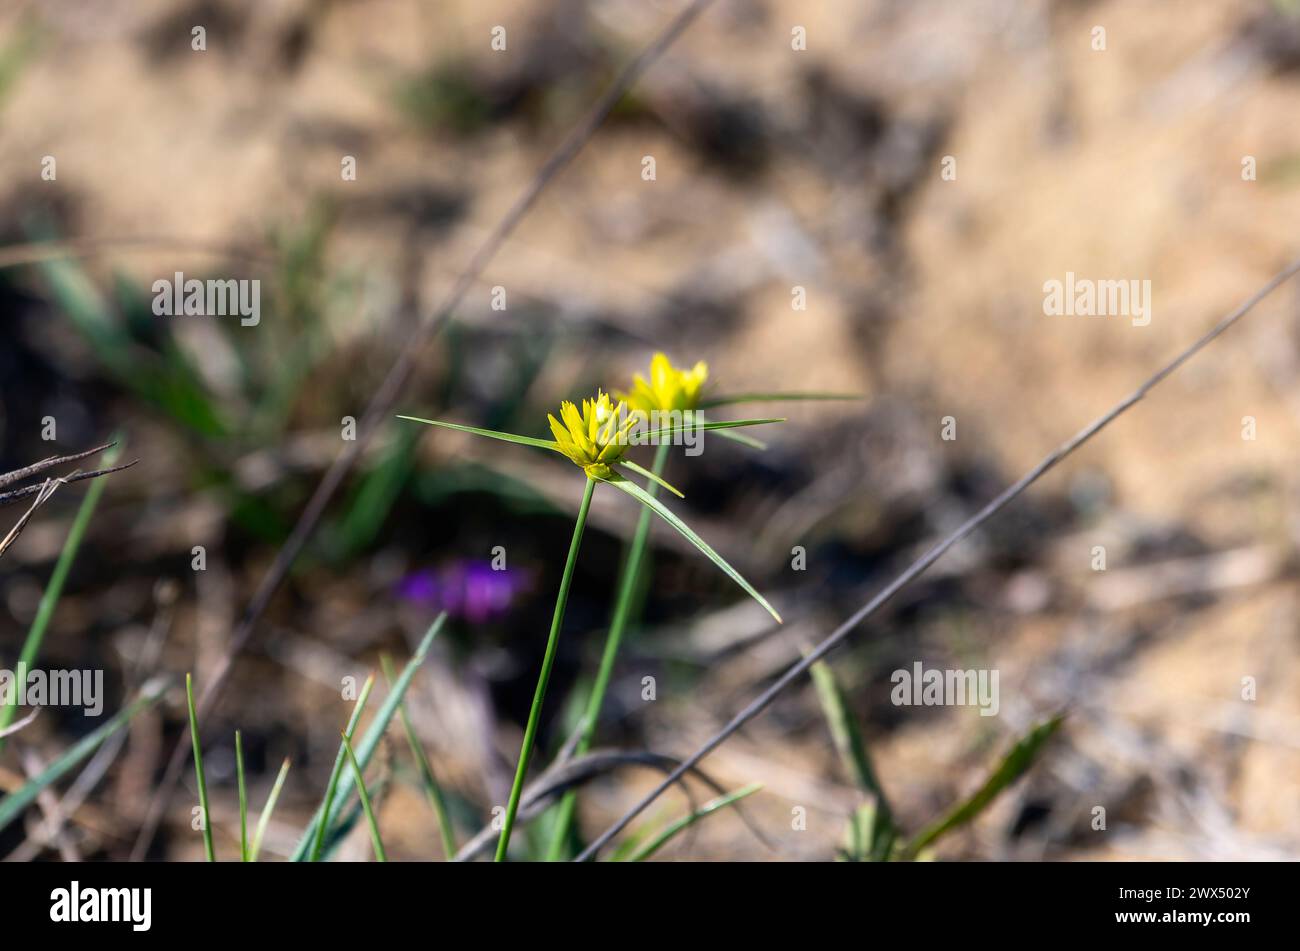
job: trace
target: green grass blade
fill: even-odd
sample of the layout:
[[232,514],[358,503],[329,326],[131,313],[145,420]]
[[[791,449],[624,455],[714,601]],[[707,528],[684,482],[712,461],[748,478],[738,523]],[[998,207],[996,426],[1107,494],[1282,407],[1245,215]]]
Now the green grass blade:
[[642,826],[632,830],[624,836],[623,840],[616,845],[609,854],[608,861],[613,862],[619,862],[628,861],[637,850],[647,839],[654,830],[652,823],[658,822],[660,818],[666,815],[666,810],[657,813]]
[[555,451],[559,451],[555,441],[507,433],[446,422],[426,419],[398,414],[397,418],[472,434],[523,445]]
[[136,714],[159,700],[164,692],[161,682],[153,682],[144,687],[137,699],[96,730],[84,737],[52,763],[41,773],[0,801],[0,831],[5,828],[20,816],[45,788],[56,782],[94,752],[101,744],[125,725]]
[[644,468],[630,461],[624,460],[616,464],[641,475],[648,480],[655,483],[671,492],[680,498],[685,498],[684,494],[669,483],[660,476],[652,471]]
[[[361,742],[354,747],[359,764],[365,769],[378,746],[387,727],[419,667],[427,657],[431,644],[445,622],[446,616],[444,611],[433,623],[364,734]],[[349,775],[339,775],[335,779],[337,796],[328,794],[328,802],[321,802],[309,828],[310,832],[299,844],[292,857],[292,861],[304,861],[310,853],[314,862],[320,855],[320,847],[324,844],[326,831],[332,829],[345,808],[353,789],[353,778]],[[345,755],[341,747],[335,764],[341,774]],[[313,845],[313,840],[319,834],[320,845]]]
[[228,434],[230,429],[218,407],[217,401],[207,392],[203,375],[177,345],[169,330],[155,323],[161,353],[152,347],[142,345],[130,328],[118,319],[105,297],[91,280],[80,262],[64,259],[41,261],[39,266],[62,313],[67,315],[74,329],[85,339],[97,361],[127,389],[201,435],[215,437]]
[[346,754],[359,795],[362,808],[368,823],[373,846],[377,860],[381,862],[387,862],[387,856],[380,835],[377,821],[364,781],[363,775],[346,733],[342,733],[342,744]]
[[[346,756],[343,746],[340,745],[322,803],[309,827],[311,842],[310,861],[317,861],[321,854],[328,826],[323,817],[328,815],[335,800]],[[351,737],[356,730],[375,681],[375,677],[372,673],[367,678],[355,704],[345,732],[346,736]]]
[[922,850],[950,832],[972,821],[1003,791],[1019,779],[1032,765],[1043,747],[1062,725],[1064,718],[1063,712],[1036,725],[1017,741],[982,786],[973,794],[918,834],[903,850],[903,859],[914,859]]
[[637,862],[646,860],[680,833],[702,819],[743,799],[763,789],[763,783],[752,783],[733,792],[710,801],[694,811],[672,822],[629,857],[628,861]]
[[207,792],[192,684],[192,676],[187,672],[186,679],[186,699],[196,776],[199,796],[205,857],[208,862],[215,862],[215,856],[211,828]]
[[746,393],[720,396],[704,400],[700,404],[700,408],[708,408],[748,403],[767,402],[828,401],[860,401],[866,399],[865,395],[822,392],[792,392],[788,393]]
[[639,486],[623,477],[618,477],[605,481],[630,495],[654,512],[691,542],[729,577],[768,611],[778,622],[782,621],[781,616],[755,589],[710,546],[682,521],[656,499]]
[[249,850],[248,862],[256,862],[261,849],[264,836],[271,816],[290,768],[290,762],[287,757],[283,762],[264,807],[259,817],[252,843]]
[[[856,785],[873,798],[874,804],[870,812],[870,835],[861,843],[862,851],[855,854],[855,858],[868,856],[877,861],[887,860],[896,836],[891,808],[874,768],[859,726],[850,712],[846,698],[829,665],[823,660],[811,666],[811,675],[836,748],[846,769]],[[850,818],[851,832],[856,835],[862,828],[859,815]]]
[[[445,796],[411,722],[404,702],[398,705],[398,715],[420,775],[422,785],[438,824],[440,837],[446,861],[451,861],[456,853],[454,832],[447,809]],[[390,687],[394,679],[391,660],[384,654],[381,658],[381,664]]]
[[858,725],[848,709],[846,698],[829,665],[824,661],[817,661],[810,670],[824,715],[828,723],[836,749],[854,782],[862,789],[884,800],[884,794],[879,784]]
[[[35,665],[45,635],[70,571],[99,500],[107,484],[107,478],[91,480],[39,604],[17,662],[29,669]],[[17,710],[17,692],[13,691],[9,703],[0,706],[0,733],[11,723]],[[104,467],[111,467],[119,457],[123,445],[119,438],[117,446],[107,451],[103,458]],[[5,739],[0,736],[0,751],[4,748]]]
[[235,730],[235,741],[236,767],[239,804],[240,827],[241,862],[249,862],[249,847],[247,823],[247,805],[246,784],[241,731]]

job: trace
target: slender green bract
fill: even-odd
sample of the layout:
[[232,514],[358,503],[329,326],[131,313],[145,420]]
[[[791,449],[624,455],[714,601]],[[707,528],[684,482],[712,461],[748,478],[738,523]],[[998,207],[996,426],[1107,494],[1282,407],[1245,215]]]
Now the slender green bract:
[[551,627],[526,729],[515,776],[494,860],[500,862],[505,860],[534,743],[547,686],[554,661],[559,637],[582,536],[595,487],[597,481],[587,478],[585,484],[584,494],[576,522],[556,601]]
[[378,861],[383,862],[387,861],[386,853],[379,832],[377,820],[367,791],[365,787],[363,775],[346,733],[342,737],[342,744],[352,771],[359,795],[362,808],[368,823],[374,850]]
[[[45,590],[42,596],[18,660],[25,670],[35,663],[50,621],[92,516],[106,485],[106,480],[101,478],[92,481],[83,499]],[[0,732],[11,723],[17,709],[16,690],[10,703],[0,706]],[[113,466],[120,453],[121,440],[118,445],[104,455],[105,467]],[[0,751],[6,741],[0,736]]]
[[186,692],[187,706],[200,804],[203,839],[206,861],[215,863],[215,856],[212,836],[207,793],[194,699],[191,674],[186,674]]
[[[584,713],[574,757],[580,756],[588,752],[613,672],[614,665],[628,620],[648,540],[652,511],[643,505],[618,583],[617,597],[600,663]],[[577,793],[571,789],[561,800],[547,856],[547,861],[561,861],[576,811]],[[646,489],[647,495],[654,496],[656,483],[665,466],[670,449],[667,443],[657,447],[651,470],[656,477]]]
[[43,790],[60,779],[90,755],[111,736],[128,723],[132,717],[143,709],[156,703],[163,695],[162,683],[151,683],[144,688],[138,698],[104,724],[83,738],[49,765],[45,770],[12,793],[0,800],[0,831],[5,828],[22,814]]
[[[725,430],[779,422],[783,422],[785,418],[762,418],[752,419],[706,422],[700,421],[693,424],[673,425],[645,431],[634,431],[630,444],[646,444],[667,439],[688,431],[703,431]],[[397,418],[522,445],[559,452],[559,444],[553,440],[525,436],[447,422],[404,415],[400,414]]]
[[674,528],[692,543],[729,577],[768,611],[776,621],[781,622],[781,616],[757,590],[713,549],[680,519],[644,489],[627,479],[617,475],[612,478],[603,481],[632,496]]

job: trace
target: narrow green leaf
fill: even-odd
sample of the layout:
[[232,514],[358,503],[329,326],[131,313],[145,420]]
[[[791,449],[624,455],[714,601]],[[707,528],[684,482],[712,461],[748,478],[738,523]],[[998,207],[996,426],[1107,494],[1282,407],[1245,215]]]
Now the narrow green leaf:
[[[825,661],[818,661],[810,669],[820,702],[836,748],[846,769],[857,785],[874,799],[868,811],[861,810],[849,820],[851,833],[855,838],[865,827],[869,832],[855,858],[869,857],[872,861],[886,861],[889,857],[897,834],[888,800],[876,774],[864,739],[831,668]],[[869,823],[863,824],[863,817],[869,818]]]
[[200,804],[203,838],[206,861],[215,863],[215,856],[210,821],[207,793],[192,684],[192,676],[187,672],[186,679],[186,691],[187,707]]
[[861,394],[849,394],[822,392],[792,392],[790,393],[749,393],[719,396],[703,400],[700,404],[700,408],[707,408],[747,403],[766,402],[827,401],[860,401],[867,398]]
[[260,815],[249,852],[249,862],[256,862],[261,849],[264,836],[271,816],[290,768],[290,762],[287,757],[283,762],[263,809]]
[[[415,653],[405,666],[401,675],[378,711],[359,744],[355,746],[357,759],[363,770],[367,767],[418,668],[427,657],[431,644],[445,622],[447,616],[444,611],[435,620],[426,633]],[[337,796],[330,798],[329,804],[323,802],[314,816],[307,835],[300,842],[292,857],[293,862],[307,859],[316,829],[332,830],[346,806],[352,792],[353,782],[351,775],[342,775],[337,780]],[[340,748],[338,764],[340,773],[344,752]]]
[[507,433],[446,422],[413,417],[399,414],[398,418],[509,442],[558,452],[559,448],[555,441]]
[[[322,803],[310,827],[312,844],[309,861],[318,861],[324,844],[327,828],[325,817],[329,815],[336,796],[346,754],[341,744],[336,758]],[[365,706],[375,681],[375,677],[372,673],[367,679],[356,702],[345,732],[346,737],[351,737],[358,725]]]
[[755,793],[763,788],[763,783],[753,783],[726,795],[713,799],[696,810],[672,822],[648,842],[633,853],[628,860],[634,862],[645,861],[680,833],[702,819]]
[[[457,853],[454,833],[442,788],[435,775],[410,719],[404,702],[398,705],[398,714],[414,759],[420,774],[423,788],[435,815],[446,861],[452,861]],[[391,690],[394,674],[390,658],[386,655],[381,655],[381,664]]]
[[995,770],[977,791],[917,835],[903,850],[903,859],[914,859],[922,850],[953,830],[972,821],[1004,790],[1018,780],[1032,765],[1044,745],[1061,727],[1065,714],[1061,713],[1034,726],[1014,744]]
[[658,822],[663,817],[667,815],[666,810],[659,811],[643,825],[628,832],[620,842],[612,849],[607,860],[611,862],[618,862],[627,861],[647,839],[654,830],[652,823]]
[[659,485],[681,498],[685,498],[684,494],[669,483],[660,476],[655,473],[627,460],[623,460],[616,464],[619,466],[624,467],[645,477],[646,479]]
[[247,823],[247,803],[246,784],[241,731],[235,730],[235,741],[236,766],[240,821],[241,862],[249,862],[249,847]]
[[883,800],[884,796],[876,777],[863,738],[856,722],[849,710],[846,698],[829,665],[824,661],[817,661],[810,669],[824,715],[828,723],[836,749],[852,779],[863,790],[879,797]]
[[80,740],[52,763],[41,773],[0,801],[0,831],[5,828],[22,814],[44,789],[56,782],[94,752],[101,744],[125,725],[135,714],[157,702],[164,693],[162,682],[152,682],[145,686],[136,700],[104,724]]
[[780,623],[782,618],[763,596],[759,593],[711,547],[680,519],[638,485],[620,476],[605,481],[628,494],[652,510],[693,544],[727,575],[760,604]]
[[360,798],[361,805],[369,826],[373,846],[377,860],[381,862],[387,862],[386,853],[380,835],[378,825],[365,785],[361,768],[358,763],[346,733],[342,733],[342,742]]

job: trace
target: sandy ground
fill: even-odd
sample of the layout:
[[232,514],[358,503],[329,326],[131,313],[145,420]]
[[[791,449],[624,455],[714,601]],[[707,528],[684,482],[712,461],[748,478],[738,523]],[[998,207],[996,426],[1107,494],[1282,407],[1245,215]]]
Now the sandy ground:
[[[793,511],[766,497],[735,504],[780,520],[761,539],[776,553],[830,528],[866,548],[891,501],[911,500],[935,531],[951,526],[1195,338],[1296,254],[1300,193],[1295,27],[1266,3],[848,2],[736,2],[719,2],[637,87],[644,118],[610,124],[545,196],[466,300],[464,321],[511,335],[544,318],[587,346],[556,357],[533,389],[546,402],[589,360],[634,367],[656,346],[706,355],[726,390],[826,388],[867,393],[865,406],[794,407],[776,450],[824,453]],[[895,808],[913,829],[976,786],[995,753],[1036,717],[1067,704],[1074,714],[1034,775],[939,852],[951,858],[1292,858],[1300,853],[1300,675],[1294,566],[1300,462],[1300,289],[1285,289],[1032,491],[1025,517],[1073,505],[1071,518],[1047,526],[1018,560],[1015,541],[972,540],[941,571],[978,591],[963,604],[916,605],[865,627],[843,670]],[[429,308],[608,76],[607,64],[566,57],[564,42],[595,43],[618,64],[676,9],[676,3],[139,3],[49,0],[0,12],[0,36],[39,19],[38,51],[3,100],[0,205],[14,213],[53,191],[78,236],[168,236],[246,246],[328,197],[340,211],[329,260],[365,278],[361,306],[331,314],[340,349],[365,345],[414,266],[417,298]],[[706,823],[683,857],[827,858],[858,798],[834,758],[809,685],[715,755],[708,767],[725,786],[764,781],[750,808],[778,849],[769,853],[732,817]],[[649,745],[685,753],[852,604],[812,598],[797,625],[680,684],[666,677],[653,710],[630,715]],[[510,84],[532,57],[563,80],[545,100],[472,137],[422,129],[394,105],[393,86],[438,62],[459,61],[485,84]],[[490,802],[502,767],[481,749],[484,714],[443,655],[425,690],[427,740],[464,796]],[[951,657],[1001,671],[1001,716],[959,708],[883,714],[892,664]],[[1150,281],[1150,323],[1043,314],[1044,283],[1064,276]],[[211,258],[162,246],[96,256],[88,273],[138,277],[211,266]],[[397,854],[429,855],[437,840],[418,794],[399,785],[384,803]],[[589,825],[612,816],[651,775],[598,785],[586,805]],[[917,497],[963,466],[986,473],[967,498],[929,507]],[[722,160],[699,144],[723,104],[743,117],[720,132]],[[521,316],[489,310],[489,288],[507,285]],[[198,326],[180,331],[194,354],[212,354],[212,337]],[[188,23],[210,22],[207,52],[188,49]],[[704,656],[704,623],[676,632]],[[263,562],[254,560],[227,583],[242,592]],[[516,746],[518,726],[495,725],[500,750]],[[508,53],[491,52],[489,30],[507,25]],[[57,157],[57,183],[38,180],[43,155]],[[341,156],[357,157],[357,181],[340,180]],[[807,28],[807,50],[791,50],[791,27]],[[793,286],[806,288],[807,310],[791,310]],[[194,644],[186,608],[174,636]],[[1095,545],[1106,546],[1106,572],[1092,571]],[[654,156],[656,181],[641,179],[643,156]],[[1091,828],[1094,807],[1106,807],[1107,830]],[[807,830],[791,828],[796,808],[808,809]],[[1244,158],[1256,159],[1256,180],[1242,180]],[[1257,699],[1242,700],[1243,678],[1254,678]],[[362,365],[376,379],[384,353]],[[439,199],[464,209],[443,218]],[[197,853],[177,836],[173,854]],[[949,415],[958,438],[940,438]]]

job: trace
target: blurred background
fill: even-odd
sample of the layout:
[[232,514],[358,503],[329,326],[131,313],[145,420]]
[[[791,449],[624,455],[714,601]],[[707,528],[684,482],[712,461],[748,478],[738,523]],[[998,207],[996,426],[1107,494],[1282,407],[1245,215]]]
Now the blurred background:
[[[672,506],[783,610],[780,629],[671,531],[653,532],[652,563],[597,734],[599,745],[685,755],[916,556],[1221,317],[1300,251],[1300,8],[1289,2],[719,0],[642,79],[497,255],[420,361],[398,411],[539,436],[558,401],[625,385],[658,348],[680,363],[708,360],[712,393],[815,389],[862,393],[862,402],[772,405],[738,415],[787,415],[762,452],[718,440],[699,458],[674,457],[666,475],[688,495]],[[110,477],[43,647],[43,666],[103,668],[110,712],[152,671],[211,675],[257,583],[388,368],[555,146],[681,3],[638,0],[259,0],[6,0],[0,21],[0,472],[119,437],[138,466]],[[858,630],[833,663],[902,825],[914,831],[975,787],[1016,735],[1063,705],[1073,714],[1027,778],[938,851],[948,859],[1274,859],[1300,856],[1300,669],[1295,546],[1300,528],[1300,290],[1287,287]],[[323,790],[349,709],[338,686],[410,651],[439,609],[452,615],[407,704],[465,840],[507,795],[582,482],[561,458],[393,420],[369,445],[253,637],[205,729],[218,854],[236,849],[233,730],[242,729],[255,809],[287,756],[294,764],[264,850],[272,860],[289,853]],[[810,681],[704,762],[720,785],[766,784],[746,805],[771,848],[728,812],[661,853],[671,859],[831,860],[862,797],[838,760]],[[39,812],[0,833],[0,856],[125,858],[168,756],[187,729],[182,697],[147,712],[58,837],[38,829]],[[630,500],[597,491],[544,718],[539,763],[562,746],[600,655],[622,548],[636,521]],[[59,492],[0,562],[0,666],[12,666],[86,484]],[[399,734],[383,754],[380,817],[393,858],[441,858],[438,834]],[[1066,275],[1152,281],[1151,324],[1043,315],[1043,284]],[[892,705],[890,672],[915,664],[1000,670],[1001,711]],[[154,317],[151,285],[180,271],[188,278],[260,279],[262,320]],[[49,710],[0,754],[0,788],[11,789],[98,724],[75,711]],[[620,768],[583,789],[581,829],[592,837],[660,777]],[[189,769],[148,856],[200,858]],[[649,812],[659,822],[687,808],[675,791]],[[370,854],[360,827],[342,855]],[[488,571],[495,546],[505,548],[508,572]]]

